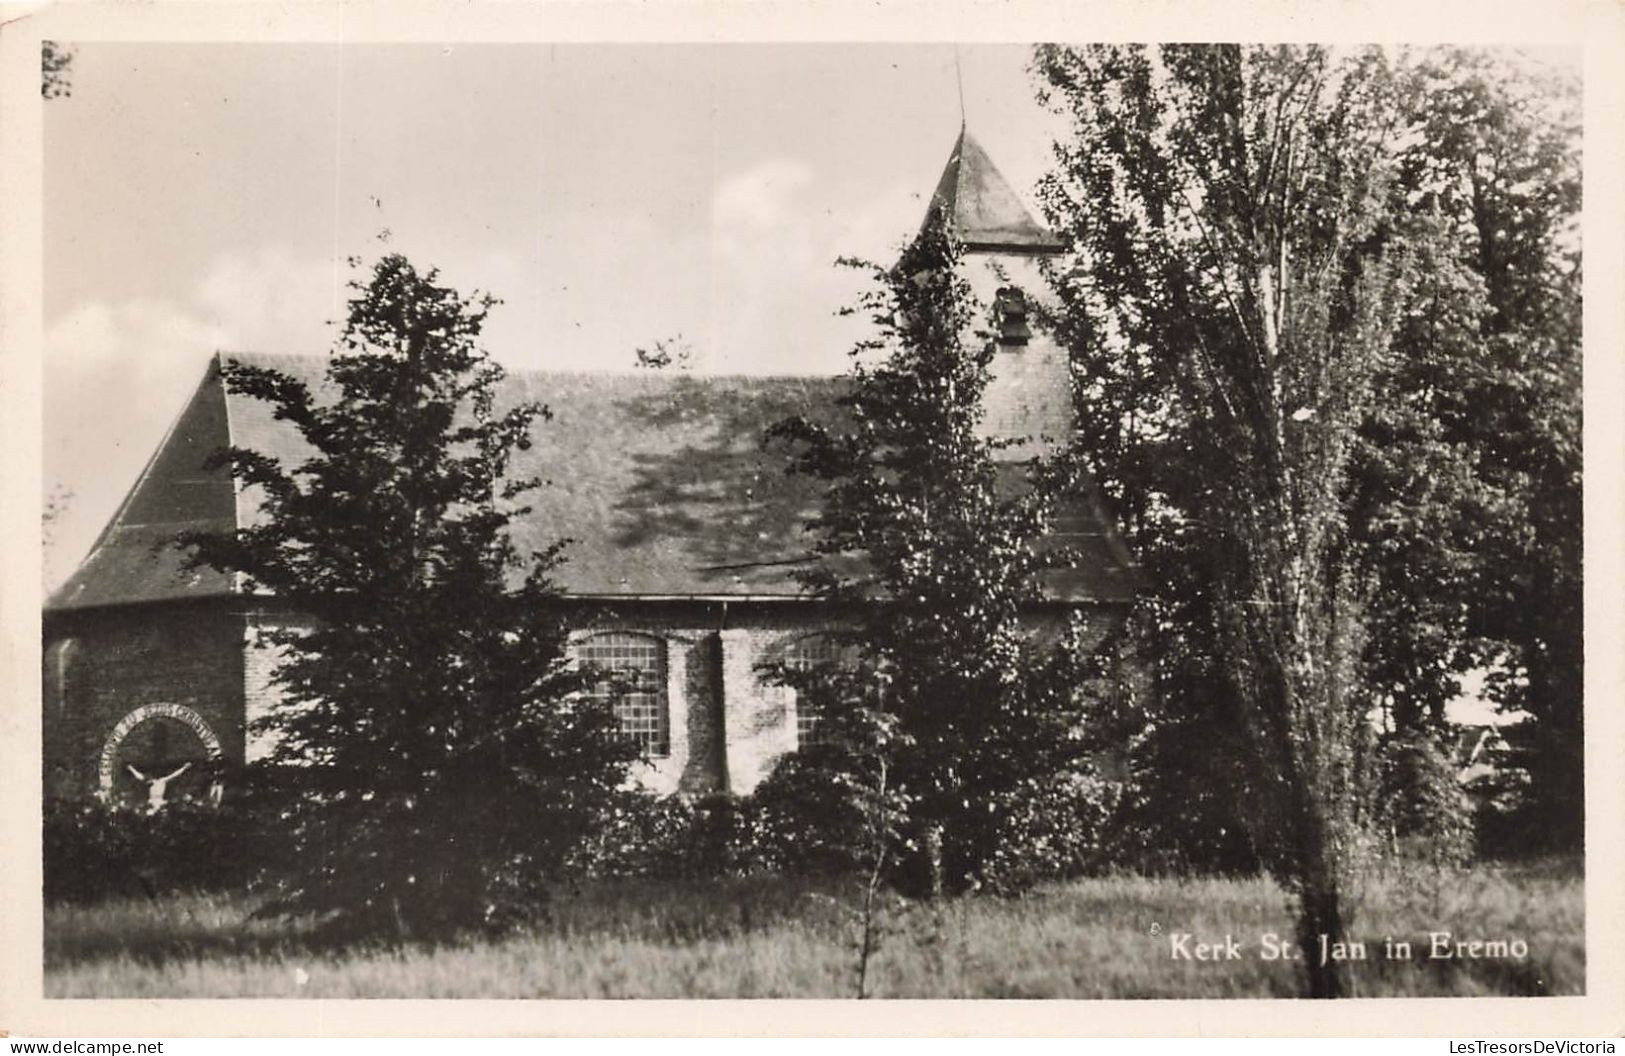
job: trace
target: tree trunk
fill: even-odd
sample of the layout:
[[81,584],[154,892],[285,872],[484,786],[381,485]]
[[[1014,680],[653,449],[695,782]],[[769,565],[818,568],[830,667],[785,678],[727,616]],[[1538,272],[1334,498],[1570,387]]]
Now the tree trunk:
[[1298,939],[1308,977],[1309,998],[1337,998],[1353,996],[1353,979],[1349,961],[1323,957],[1323,950],[1330,950],[1347,939],[1338,885],[1332,877],[1322,877],[1306,882],[1300,896]]
[[932,824],[927,827],[923,837],[927,869],[927,897],[933,901],[941,898],[944,888],[943,849],[943,830],[941,824]]

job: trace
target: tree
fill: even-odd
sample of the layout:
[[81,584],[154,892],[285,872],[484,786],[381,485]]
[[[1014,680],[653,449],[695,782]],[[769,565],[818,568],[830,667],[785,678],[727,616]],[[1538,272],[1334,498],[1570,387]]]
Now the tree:
[[636,366],[643,369],[660,370],[673,367],[680,372],[692,369],[694,362],[694,352],[692,346],[679,334],[669,338],[657,339],[649,348],[639,347],[634,350]]
[[71,95],[71,83],[69,77],[69,70],[74,54],[71,49],[55,41],[45,39],[41,44],[42,96],[46,99],[60,98]]
[[1392,70],[1379,50],[1336,56],[1321,48],[1169,47],[1039,48],[1036,63],[1050,98],[1073,122],[1044,190],[1047,208],[1074,245],[1079,270],[1057,284],[1064,301],[1060,325],[1084,377],[1082,396],[1103,395],[1106,407],[1092,406],[1083,444],[1104,478],[1120,495],[1153,581],[1150,624],[1161,636],[1184,639],[1178,661],[1221,676],[1224,706],[1245,733],[1250,756],[1237,792],[1263,860],[1298,896],[1300,945],[1312,996],[1348,994],[1347,966],[1319,961],[1320,936],[1339,942],[1350,926],[1369,735],[1362,661],[1371,588],[1351,546],[1345,499],[1356,443],[1416,279],[1414,261],[1390,213],[1398,124]]
[[[1393,79],[1398,174],[1389,187],[1388,222],[1410,250],[1413,284],[1388,356],[1373,373],[1369,412],[1354,435],[1342,514],[1361,579],[1369,585],[1362,681],[1392,746],[1422,736],[1449,743],[1446,706],[1462,693],[1465,672],[1491,670],[1490,692],[1505,708],[1526,717],[1507,735],[1521,746],[1513,761],[1534,779],[1524,797],[1522,850],[1576,849],[1583,833],[1580,406],[1577,86],[1572,79],[1521,63],[1516,53],[1436,49],[1405,54]],[[1217,660],[1200,539],[1183,522],[1157,515],[1164,495],[1180,490],[1189,438],[1171,392],[1166,358],[1123,343],[1108,354],[1088,357],[1081,418],[1102,484],[1131,512],[1127,527],[1153,580],[1163,584],[1147,600],[1161,615],[1143,622],[1158,638],[1150,654],[1158,671],[1157,730],[1144,747],[1159,756],[1140,770],[1149,777],[1179,771],[1175,791],[1191,783],[1189,759],[1176,745],[1223,736],[1226,707],[1213,695]],[[1108,313],[1083,306],[1081,287],[1072,287],[1062,324],[1074,349],[1090,348]],[[1146,841],[1153,846],[1202,844],[1198,861],[1233,867],[1239,858],[1189,834],[1163,829]],[[1181,793],[1161,804],[1162,816],[1187,815],[1192,801]],[[1156,825],[1158,803],[1149,802],[1134,823]],[[1210,803],[1219,804],[1230,782],[1220,772]],[[1406,790],[1420,804],[1449,790]],[[1209,826],[1229,827],[1221,810]]]
[[41,518],[42,541],[44,549],[48,552],[56,545],[55,531],[63,517],[69,509],[75,496],[72,490],[65,485],[58,483],[53,485],[42,506]]
[[[1469,669],[1490,669],[1492,695],[1505,707],[1527,717],[1508,736],[1529,743],[1516,764],[1534,778],[1523,816],[1526,850],[1577,849],[1582,839],[1580,378],[1577,85],[1522,63],[1517,53],[1435,49],[1407,56],[1399,87],[1407,129],[1392,209],[1419,258],[1418,287],[1396,339],[1396,354],[1378,379],[1379,397],[1358,438],[1348,520],[1375,586],[1367,674],[1398,745],[1429,736],[1442,748],[1453,739],[1444,714]],[[1415,814],[1457,789],[1403,788],[1403,813]],[[1397,759],[1399,773],[1444,773],[1411,767]]]
[[[819,563],[802,577],[808,592],[857,615],[844,638],[854,652],[849,671],[823,683],[837,688],[818,702],[827,724],[824,770],[865,802],[886,802],[885,816],[895,821],[903,878],[926,891],[1005,881],[1002,865],[1024,835],[1011,827],[1035,816],[1022,807],[1047,793],[1084,755],[1078,728],[1084,702],[1078,690],[1081,651],[1062,628],[1035,628],[1042,570],[1066,555],[1043,552],[1041,541],[1070,477],[1067,466],[1034,464],[1010,487],[993,458],[1001,443],[978,435],[991,356],[969,288],[958,271],[959,248],[939,223],[930,225],[893,268],[869,266],[877,286],[860,304],[876,324],[877,336],[854,349],[842,423],[786,419],[770,432],[797,449],[791,468],[827,484],[820,510],[810,524]],[[820,680],[803,676],[797,691],[814,693]]]
[[289,793],[278,804],[293,843],[286,889],[273,911],[330,915],[335,926],[357,934],[435,935],[522,914],[613,798],[636,748],[619,736],[609,707],[582,694],[584,674],[571,669],[548,575],[562,560],[563,541],[523,560],[508,538],[507,525],[530,510],[519,502],[538,482],[509,476],[511,455],[529,446],[532,424],[548,412],[536,403],[497,410],[501,370],[477,345],[492,298],[462,296],[398,255],[388,255],[356,290],[327,378],[335,398],[325,403],[301,381],[273,370],[232,364],[222,368],[231,391],[269,402],[315,452],[291,469],[259,452],[232,447],[214,456],[261,499],[262,521],[230,535],[188,534],[194,562],[245,574],[249,590],[266,591],[313,626],[270,636],[287,655],[274,677],[284,696],[258,729],[275,737],[269,763]]
[[1453,355],[1436,413],[1443,439],[1469,454],[1468,502],[1460,523],[1474,557],[1441,596],[1459,604],[1482,661],[1495,665],[1491,691],[1504,708],[1529,716],[1515,731],[1533,784],[1524,826],[1530,850],[1578,850],[1584,834],[1581,378],[1579,87],[1575,77],[1523,64],[1516,53],[1441,49],[1419,55],[1410,72],[1409,99],[1417,135],[1402,159],[1405,199],[1448,234],[1449,267],[1463,289],[1453,326],[1418,335],[1411,358],[1423,364],[1440,359],[1427,347],[1446,332]]

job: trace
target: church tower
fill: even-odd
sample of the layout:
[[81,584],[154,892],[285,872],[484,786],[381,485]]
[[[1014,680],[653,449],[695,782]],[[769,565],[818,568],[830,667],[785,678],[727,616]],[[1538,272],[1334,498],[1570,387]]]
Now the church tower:
[[1000,459],[1018,461],[1056,450],[1067,442],[1074,424],[1070,376],[1066,355],[1050,335],[1034,327],[1028,313],[1031,301],[1044,295],[1046,287],[1038,262],[1063,252],[1063,242],[1034,219],[978,142],[962,127],[927,212],[926,224],[941,214],[964,248],[965,276],[979,301],[993,313],[990,327],[996,344],[986,396],[987,410],[981,429],[987,437],[1024,439],[999,453]]

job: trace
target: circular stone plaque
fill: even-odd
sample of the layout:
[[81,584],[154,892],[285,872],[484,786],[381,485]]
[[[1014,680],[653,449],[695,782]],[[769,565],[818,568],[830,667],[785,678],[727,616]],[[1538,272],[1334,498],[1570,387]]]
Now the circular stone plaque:
[[[187,706],[171,703],[153,703],[140,706],[127,714],[115,725],[101,751],[98,770],[100,795],[105,801],[112,798],[120,748],[131,732],[144,723],[154,719],[167,718],[178,722],[190,729],[202,744],[210,761],[222,756],[222,747],[218,737],[201,715]],[[149,782],[149,808],[155,810],[162,805],[165,785],[178,775],[178,771],[169,775],[140,776]]]

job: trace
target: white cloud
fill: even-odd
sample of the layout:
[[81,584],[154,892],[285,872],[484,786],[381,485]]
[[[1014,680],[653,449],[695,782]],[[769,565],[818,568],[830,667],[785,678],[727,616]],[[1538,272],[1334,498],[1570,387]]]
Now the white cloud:
[[775,158],[724,179],[713,194],[713,221],[720,232],[749,231],[776,231],[796,218],[796,200],[802,190],[812,183],[814,174],[810,166],[798,160],[786,158]]
[[923,199],[899,180],[887,186],[880,195],[854,200],[851,182],[816,179],[814,170],[804,162],[778,157],[723,179],[713,195],[710,297],[711,319],[705,345],[716,351],[711,366],[722,371],[822,373],[842,370],[846,353],[863,328],[857,322],[833,318],[838,309],[854,303],[866,280],[862,274],[834,267],[843,255],[888,262],[923,214]]
[[905,241],[913,235],[924,218],[931,189],[920,190],[899,179],[887,185],[882,192],[869,199],[857,208],[832,218],[829,230],[829,246],[835,256],[853,256],[888,264],[899,255]]
[[298,256],[281,247],[269,246],[247,253],[229,252],[216,258],[193,293],[193,302],[199,315],[224,336],[231,350],[307,354],[324,352],[331,347],[334,329],[329,323],[344,316],[351,273],[342,260]]
[[707,327],[701,341],[713,368],[721,371],[778,372],[808,369],[803,349],[810,335],[817,331],[818,291],[832,262],[826,243],[829,203],[824,199],[828,189],[814,181],[814,169],[799,160],[778,157],[722,179],[713,195]]
[[84,303],[49,323],[44,339],[44,489],[66,488],[74,495],[52,529],[54,543],[46,557],[45,582],[51,588],[69,573],[106,524],[201,378],[211,355],[219,351],[320,352],[330,347],[332,330],[325,321],[342,316],[348,270],[330,261],[303,257],[268,246],[249,253],[230,252],[214,260],[185,303],[146,298]]
[[201,377],[210,354],[225,342],[225,333],[194,313],[164,301],[137,299],[112,304],[86,303],[53,322],[46,331],[43,370],[44,486],[48,492],[60,486],[72,492],[72,498],[52,529],[54,543],[46,555],[45,582],[52,588],[68,574],[106,523]]

